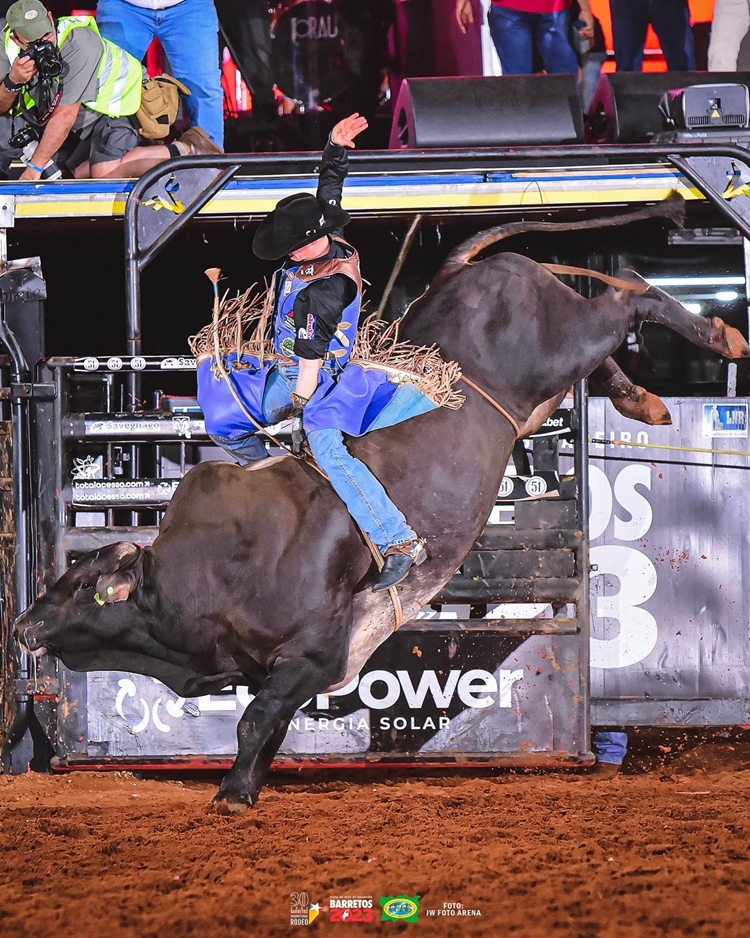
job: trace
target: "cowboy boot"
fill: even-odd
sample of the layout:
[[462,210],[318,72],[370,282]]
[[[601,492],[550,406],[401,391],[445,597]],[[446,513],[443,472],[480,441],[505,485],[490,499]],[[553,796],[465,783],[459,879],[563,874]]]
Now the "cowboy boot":
[[385,551],[385,563],[372,589],[374,591],[381,591],[389,589],[405,579],[412,565],[419,565],[427,559],[424,539],[417,539],[406,543],[392,546]]

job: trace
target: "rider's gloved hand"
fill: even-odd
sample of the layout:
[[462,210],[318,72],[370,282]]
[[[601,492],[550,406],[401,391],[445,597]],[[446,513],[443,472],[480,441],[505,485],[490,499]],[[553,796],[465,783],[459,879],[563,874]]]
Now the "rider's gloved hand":
[[292,423],[291,431],[292,453],[296,458],[304,458],[304,446],[306,442],[306,436],[303,424],[303,409],[309,400],[293,392],[292,397],[293,410],[291,419]]

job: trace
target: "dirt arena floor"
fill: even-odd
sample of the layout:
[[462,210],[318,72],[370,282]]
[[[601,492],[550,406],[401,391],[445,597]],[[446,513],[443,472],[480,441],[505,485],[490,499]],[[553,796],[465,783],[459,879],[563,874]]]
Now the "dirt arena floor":
[[[657,758],[607,782],[581,774],[517,775],[488,770],[461,774],[341,776],[273,775],[256,808],[233,818],[205,813],[216,784],[203,779],[140,779],[128,773],[0,776],[0,929],[1,938],[105,938],[277,936],[307,933],[290,924],[290,894],[305,891],[321,911],[308,928],[319,933],[395,934],[414,929],[436,936],[563,938],[686,936],[747,937],[750,933],[750,815],[750,743],[729,739],[696,746],[666,762]],[[420,896],[418,922],[381,921],[380,896]],[[373,921],[366,924],[360,911],[337,923],[331,919],[330,898],[373,897]]]

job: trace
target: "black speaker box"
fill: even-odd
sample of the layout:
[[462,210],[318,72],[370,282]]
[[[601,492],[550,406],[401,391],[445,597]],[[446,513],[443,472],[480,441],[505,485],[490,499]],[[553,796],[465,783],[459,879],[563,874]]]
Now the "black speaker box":
[[583,141],[583,119],[581,103],[575,79],[570,75],[533,75],[477,78],[420,78],[403,80],[394,112],[390,142],[390,149],[485,147],[579,143]]
[[700,72],[677,72],[655,73],[623,72],[602,75],[588,110],[586,125],[587,143],[649,143],[653,135],[669,129],[659,108],[659,104],[665,92],[698,84],[740,83],[750,88],[750,73]]

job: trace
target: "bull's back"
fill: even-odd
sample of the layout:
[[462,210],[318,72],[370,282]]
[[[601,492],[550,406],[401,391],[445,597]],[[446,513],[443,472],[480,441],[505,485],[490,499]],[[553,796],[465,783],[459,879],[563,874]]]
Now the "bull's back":
[[296,462],[290,459],[251,472],[230,462],[210,461],[200,463],[188,472],[179,485],[166,512],[160,528],[160,537],[173,530],[198,525],[202,527],[224,526],[237,520],[242,522],[246,520],[254,526],[277,521],[280,515],[303,515],[313,496],[314,480],[309,480]]
[[[171,565],[185,556],[186,545],[195,561],[220,565],[230,558],[252,559],[253,567],[261,570],[283,566],[283,557],[294,558],[299,550],[313,558],[323,555],[353,539],[355,547],[361,547],[345,506],[333,492],[328,481],[311,467],[290,458],[273,463],[266,468],[249,471],[231,463],[211,461],[199,464],[187,474],[178,487],[162,522],[153,550],[160,560]],[[328,546],[321,554],[313,548],[312,542]]]
[[560,324],[560,319],[575,319],[579,305],[586,302],[573,290],[563,284],[543,266],[525,256],[511,253],[502,253],[463,268],[415,301],[403,321],[402,337],[416,344],[437,343],[448,357],[472,356],[489,350],[488,345],[494,345],[493,354],[500,355],[517,343],[521,347],[528,346],[530,328],[538,335],[546,335]]

